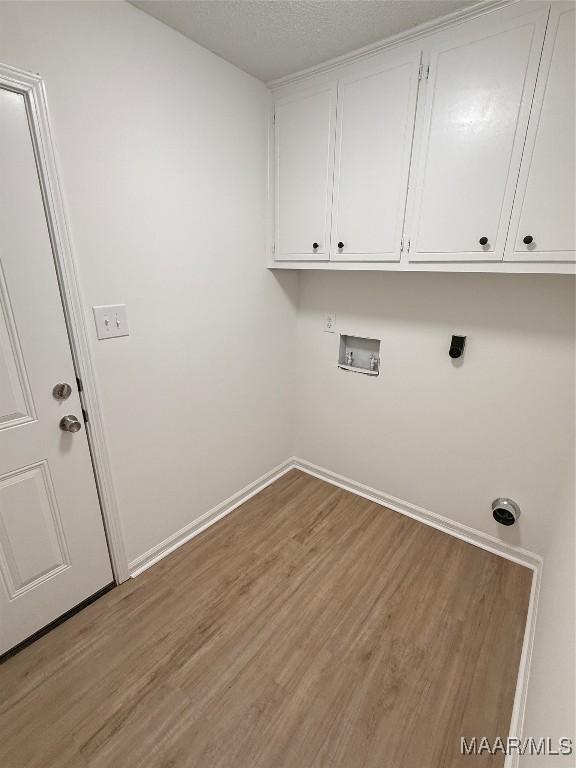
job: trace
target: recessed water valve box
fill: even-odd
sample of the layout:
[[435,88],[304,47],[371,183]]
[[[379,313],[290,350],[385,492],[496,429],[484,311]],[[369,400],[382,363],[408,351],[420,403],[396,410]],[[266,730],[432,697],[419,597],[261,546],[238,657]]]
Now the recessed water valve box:
[[341,333],[338,363],[338,367],[344,370],[375,376],[379,375],[380,365],[380,340],[371,338],[354,336]]

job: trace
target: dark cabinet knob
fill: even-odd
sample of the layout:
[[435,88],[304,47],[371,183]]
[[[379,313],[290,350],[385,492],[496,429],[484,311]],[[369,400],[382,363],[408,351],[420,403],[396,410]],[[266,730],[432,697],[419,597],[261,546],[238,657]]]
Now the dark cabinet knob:
[[318,249],[319,246],[317,242],[314,242],[312,247],[313,247],[314,250]]
[[483,246],[487,244],[488,244],[488,239],[486,236],[482,236],[479,240],[479,244]]
[[527,245],[531,244],[533,241],[533,236],[530,235],[526,235],[523,239],[523,243]]
[[339,249],[343,249],[344,245],[345,244],[341,241],[339,241],[338,244],[337,243]]

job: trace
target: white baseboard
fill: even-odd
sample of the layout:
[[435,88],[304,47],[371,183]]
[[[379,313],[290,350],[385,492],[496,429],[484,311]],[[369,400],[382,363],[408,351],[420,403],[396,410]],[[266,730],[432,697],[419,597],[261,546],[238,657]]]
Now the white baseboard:
[[[130,576],[135,577],[173,551],[218,521],[292,469],[296,469],[407,516],[466,542],[529,568],[533,571],[531,591],[509,735],[521,739],[526,704],[529,674],[535,630],[537,609],[542,567],[542,557],[527,550],[507,544],[490,535],[365,485],[296,457],[292,457],[259,478],[137,558],[129,563]],[[517,768],[518,756],[507,756],[504,768]]]
[[205,513],[201,516],[150,549],[132,561],[128,565],[130,577],[135,577],[188,541],[227,515],[294,467],[293,459],[289,459],[265,474]]
[[[536,620],[542,573],[542,562],[533,572],[530,596],[518,674],[510,726],[509,737],[522,738],[527,701],[530,670],[536,627]],[[504,768],[518,768],[521,759],[518,754],[506,756]]]
[[542,560],[540,556],[525,549],[508,544],[492,536],[423,508],[360,483],[304,460],[294,457],[292,461],[292,466],[306,473],[374,502],[396,511],[481,548],[535,570],[540,567]]

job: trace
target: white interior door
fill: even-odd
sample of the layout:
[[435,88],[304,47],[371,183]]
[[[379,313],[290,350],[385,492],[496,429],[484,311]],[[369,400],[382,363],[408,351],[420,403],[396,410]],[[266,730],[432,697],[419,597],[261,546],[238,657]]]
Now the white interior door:
[[424,84],[423,108],[417,129],[417,159],[409,228],[410,261],[502,261],[505,241],[546,25],[548,9],[526,12],[531,4],[523,4],[492,13],[438,35],[433,40],[429,56],[429,75]]
[[552,6],[528,134],[518,183],[505,260],[534,261],[573,261],[576,257],[576,240],[574,222],[574,213],[576,209],[575,185],[576,169],[575,153],[576,133],[575,108],[575,6],[573,2],[554,2]]
[[328,84],[277,100],[275,104],[275,260],[325,260],[329,259],[335,121],[336,107],[336,84]]
[[351,75],[339,81],[334,193],[331,246],[331,261],[399,261],[408,182],[421,52],[415,50],[408,53],[387,54],[368,70]]
[[[0,654],[6,651],[105,586],[113,580],[72,361],[23,95],[0,88]],[[75,433],[61,430],[59,423],[67,415],[79,416],[80,430]],[[69,399],[59,400],[53,396],[53,387],[61,382],[72,385]]]

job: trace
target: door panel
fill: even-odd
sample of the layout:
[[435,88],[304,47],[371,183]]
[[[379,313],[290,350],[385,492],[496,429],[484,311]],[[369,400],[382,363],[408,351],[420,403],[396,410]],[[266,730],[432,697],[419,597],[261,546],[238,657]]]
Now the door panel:
[[[411,244],[409,256],[411,261],[497,261],[502,259],[506,234],[546,23],[548,10],[521,14],[513,7],[495,14],[491,14],[437,36],[430,52],[429,78],[426,83],[424,105],[418,132],[418,159],[414,187],[414,209],[410,227]],[[487,238],[487,244],[480,244],[480,238]]]
[[70,566],[60,516],[47,462],[42,462],[34,466],[4,475],[0,482],[0,566],[7,586],[10,599],[37,585],[41,579],[50,578],[57,571]]
[[329,246],[332,188],[335,114],[336,106],[336,85],[330,85],[278,100],[275,105],[275,260],[327,260],[329,256]]
[[[333,219],[331,245],[331,259],[339,261],[399,261],[416,104],[420,50],[402,56],[390,55],[380,63],[378,70],[347,77],[339,82]],[[343,241],[343,249],[336,245]]]
[[[576,257],[574,214],[576,209],[575,182],[576,171],[575,152],[576,125],[575,120],[575,12],[574,3],[553,3],[543,54],[532,116],[521,168],[511,224],[506,259],[524,261],[573,261]],[[522,239],[527,236],[533,237],[532,242],[525,244]]]
[[7,288],[0,262],[0,381],[2,385],[0,389],[0,430],[22,424],[35,419],[35,415],[31,392],[26,371],[19,344],[18,336],[8,298]]
[[52,397],[52,387],[59,382],[75,383],[75,377],[23,95],[0,89],[0,617],[0,653],[4,652],[113,581],[85,431],[74,434],[61,432],[58,422],[66,414],[82,415],[81,403],[75,386],[69,399],[61,402]]

